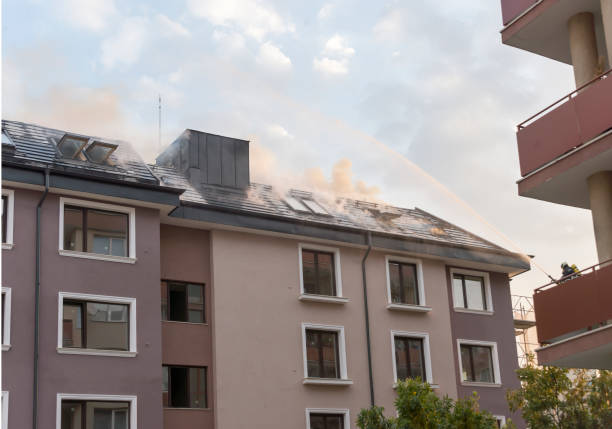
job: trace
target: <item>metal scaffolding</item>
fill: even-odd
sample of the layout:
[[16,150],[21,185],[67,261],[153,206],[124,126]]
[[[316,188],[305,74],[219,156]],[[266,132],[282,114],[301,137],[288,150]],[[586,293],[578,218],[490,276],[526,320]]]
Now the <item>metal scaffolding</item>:
[[[533,355],[535,360],[535,350],[539,345],[537,339],[537,333],[535,327],[535,313],[533,305],[533,298],[525,296],[512,295],[512,306],[515,332],[517,347],[519,366],[523,367],[527,365],[529,354]],[[537,364],[537,360],[534,362]]]

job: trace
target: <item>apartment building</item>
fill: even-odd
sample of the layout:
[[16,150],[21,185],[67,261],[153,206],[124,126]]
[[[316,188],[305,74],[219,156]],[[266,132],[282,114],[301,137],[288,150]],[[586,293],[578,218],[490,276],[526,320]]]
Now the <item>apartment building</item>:
[[612,369],[612,245],[612,71],[610,67],[612,56],[612,0],[501,0],[504,28],[501,32],[503,43],[571,65],[574,71],[576,89],[518,125],[517,136],[521,173],[517,192],[523,196],[591,211],[598,259],[576,276],[536,287],[534,297],[535,316],[540,347],[537,351],[539,364],[576,368]]
[[282,191],[249,181],[249,142],[187,129],[157,159],[155,165],[144,164],[128,144],[14,121],[2,121],[3,248],[2,292],[3,326],[2,379],[4,428],[103,429],[276,428],[353,429],[358,411],[375,403],[392,413],[396,380],[419,376],[430,383],[438,394],[458,398],[478,392],[482,407],[497,416],[500,424],[511,416],[505,400],[505,390],[519,387],[509,277],[529,269],[528,261],[420,209],[406,209],[295,190]]

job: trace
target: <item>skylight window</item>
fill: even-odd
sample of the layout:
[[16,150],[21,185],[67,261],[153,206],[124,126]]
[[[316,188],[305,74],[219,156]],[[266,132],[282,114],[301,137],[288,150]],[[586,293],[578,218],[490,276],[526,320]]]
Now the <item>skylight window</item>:
[[6,131],[3,130],[2,133],[2,145],[14,146],[14,144],[12,140]]
[[316,202],[312,200],[304,199],[301,201],[313,212],[317,214],[326,215],[330,214]]
[[89,139],[86,137],[77,136],[68,134],[64,134],[64,135],[57,144],[59,150],[64,158],[73,159],[77,159],[84,160],[82,152],[83,149],[86,145]]
[[301,201],[296,198],[292,197],[288,197],[284,199],[286,200],[285,201],[293,210],[301,212],[305,212],[310,213],[310,211]]
[[85,151],[88,159],[93,162],[101,164],[106,163],[110,155],[116,150],[117,146],[116,144],[94,141]]

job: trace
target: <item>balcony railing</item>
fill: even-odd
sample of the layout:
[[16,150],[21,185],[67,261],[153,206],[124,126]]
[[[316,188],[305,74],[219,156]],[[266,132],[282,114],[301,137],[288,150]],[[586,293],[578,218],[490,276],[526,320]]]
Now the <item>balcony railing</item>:
[[517,136],[521,171],[521,175],[525,176],[575,148],[584,144],[612,128],[612,69],[611,69],[552,104],[523,122],[517,126]]
[[506,26],[512,21],[526,11],[526,10],[539,3],[543,0],[502,0],[502,11],[503,25]]
[[539,343],[551,343],[573,335],[582,333],[606,323],[612,319],[612,260],[582,270],[577,275],[571,275],[538,288],[534,292],[534,304],[538,337]]

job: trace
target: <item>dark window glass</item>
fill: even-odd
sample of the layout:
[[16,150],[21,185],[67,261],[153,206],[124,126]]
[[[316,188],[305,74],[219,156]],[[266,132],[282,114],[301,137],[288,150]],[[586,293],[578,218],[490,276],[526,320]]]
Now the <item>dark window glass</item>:
[[174,282],[168,282],[162,281],[161,288],[162,297],[161,304],[162,320],[178,321],[196,323],[205,323],[205,315],[204,306],[205,302],[203,285],[197,284]]
[[397,303],[419,305],[418,287],[417,278],[417,268],[415,264],[411,264],[395,262],[389,262],[389,269],[391,296],[392,303]]
[[64,250],[81,251],[92,253],[117,256],[128,256],[129,241],[128,236],[129,214],[65,205],[64,210]]
[[7,241],[7,234],[8,212],[7,214],[8,206],[8,196],[3,195],[2,198],[2,243],[6,243]]
[[129,403],[123,402],[78,401],[62,401],[61,410],[61,429],[129,429]]
[[306,330],[307,362],[307,369],[308,377],[325,378],[340,378],[339,356],[338,343],[338,336],[337,332],[332,332],[316,330]]
[[63,347],[115,350],[129,350],[129,306],[125,304],[86,302],[64,301],[63,310]]
[[167,407],[190,408],[207,408],[207,382],[206,367],[193,367],[163,366],[163,381],[162,388],[163,404]]
[[340,414],[328,414],[310,413],[310,429],[344,429],[344,415]]
[[415,378],[419,377],[422,381],[426,381],[425,364],[423,345],[423,339],[419,338],[395,337],[395,355],[397,375],[397,379],[402,381],[408,378]]
[[462,366],[462,377],[464,381],[490,383],[495,383],[492,357],[492,348],[487,346],[465,345],[465,344],[460,347]]
[[485,286],[483,277],[474,276],[459,274],[453,274],[453,294],[455,306],[468,309],[481,310],[487,310],[487,303]]
[[4,331],[5,327],[4,323],[5,303],[5,293],[2,293],[1,298],[2,296],[1,306],[1,310],[0,319],[2,322],[2,327],[0,330],[1,339],[1,343],[4,344]]
[[304,292],[308,294],[312,294],[332,296],[336,296],[334,257],[333,253],[302,249],[302,264]]

